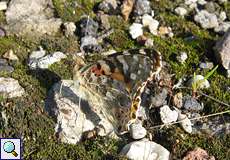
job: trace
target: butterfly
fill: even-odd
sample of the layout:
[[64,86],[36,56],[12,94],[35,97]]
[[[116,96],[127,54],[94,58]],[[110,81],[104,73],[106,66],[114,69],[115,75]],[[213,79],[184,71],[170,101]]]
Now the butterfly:
[[153,49],[132,49],[127,51],[122,52],[118,52],[107,57],[85,66],[75,73],[74,80],[78,82],[79,90],[83,91],[87,98],[87,102],[94,113],[102,115],[106,119],[112,124],[117,132],[121,132],[128,129],[128,125],[134,122],[139,117],[138,110],[142,101],[141,96],[145,89],[147,84],[151,81],[156,78],[160,71],[162,67],[162,61],[161,54],[157,51]]

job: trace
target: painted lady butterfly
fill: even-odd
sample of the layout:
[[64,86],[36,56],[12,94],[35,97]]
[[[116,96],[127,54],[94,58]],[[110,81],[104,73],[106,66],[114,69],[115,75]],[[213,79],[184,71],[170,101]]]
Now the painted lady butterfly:
[[141,95],[149,81],[150,81],[160,72],[162,64],[161,63],[161,54],[153,49],[134,49],[123,52],[116,53],[94,63],[81,68],[79,72],[75,76],[74,80],[76,80],[81,84],[79,89],[84,90],[86,94],[90,95],[88,100],[91,105],[91,109],[96,113],[103,113],[104,117],[110,121],[113,125],[115,129],[119,132],[127,130],[127,125],[134,121],[138,118],[137,112],[141,102]]

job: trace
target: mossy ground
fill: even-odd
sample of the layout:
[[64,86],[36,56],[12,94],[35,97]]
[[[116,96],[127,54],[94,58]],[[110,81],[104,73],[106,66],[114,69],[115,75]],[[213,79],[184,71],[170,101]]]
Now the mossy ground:
[[[50,118],[44,110],[44,101],[48,91],[53,84],[61,79],[72,79],[73,60],[70,56],[65,60],[53,65],[47,71],[34,72],[29,69],[26,63],[29,54],[40,45],[48,52],[48,54],[58,50],[69,54],[79,51],[78,37],[65,38],[62,33],[54,37],[45,37],[35,41],[11,36],[0,38],[0,55],[13,48],[14,53],[19,57],[20,61],[12,64],[16,70],[10,74],[1,73],[1,76],[7,77],[9,76],[19,80],[19,82],[25,89],[27,94],[22,98],[12,99],[6,99],[0,98],[1,102],[0,112],[5,112],[8,116],[7,127],[0,123],[1,129],[1,137],[24,137],[24,159],[118,159],[118,153],[124,142],[117,141],[106,138],[98,138],[93,140],[89,140],[75,145],[64,144],[57,141],[54,134],[54,128],[55,124],[54,120]],[[217,65],[212,47],[219,36],[210,31],[204,30],[191,21],[189,17],[182,18],[174,15],[173,10],[178,4],[179,1],[164,0],[150,2],[156,13],[156,19],[160,20],[160,25],[171,26],[175,35],[173,38],[163,38],[152,36],[154,42],[155,48],[162,52],[165,61],[171,65],[170,73],[175,73],[175,81],[181,77],[187,75],[193,75],[193,73],[205,75],[208,70],[200,70],[198,66],[201,61],[207,60],[212,61]],[[198,146],[203,148],[218,159],[227,160],[230,156],[230,136],[226,135],[222,137],[209,137],[206,135],[193,136],[186,133],[178,127],[173,126],[172,128],[166,130],[162,129],[152,131],[158,135],[154,140],[167,148],[174,155],[173,159],[180,159],[188,151]],[[53,0],[57,15],[65,21],[72,21],[77,23],[82,15],[96,16],[93,11],[94,7],[99,1],[86,0],[69,0],[65,1],[59,0]],[[128,34],[128,27],[131,22],[124,22],[121,17],[114,16],[110,16],[109,20],[115,31],[109,38],[111,45],[115,50],[125,50],[131,48],[141,48]],[[221,66],[209,80],[212,86],[204,92],[209,95],[228,103],[230,102],[230,93],[225,88],[230,85],[230,79],[225,78]],[[205,114],[223,111],[229,109],[225,106],[221,106],[206,98],[201,99],[205,106]],[[188,59],[184,65],[179,64],[174,58],[180,51],[184,51],[188,53]],[[222,7],[227,13],[229,19],[230,17],[230,3],[226,3]],[[0,24],[5,24],[5,19],[4,14],[1,10],[0,15]],[[197,37],[191,41],[186,41],[184,38],[190,35]]]

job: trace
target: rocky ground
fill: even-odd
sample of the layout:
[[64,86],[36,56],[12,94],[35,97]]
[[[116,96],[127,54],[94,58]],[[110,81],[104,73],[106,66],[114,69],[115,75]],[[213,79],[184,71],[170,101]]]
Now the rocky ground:
[[[230,2],[226,0],[131,0],[48,0],[6,0],[0,2],[0,101],[0,137],[19,137],[23,139],[24,146],[23,159],[126,159],[125,156],[134,159],[146,152],[152,153],[152,157],[160,156],[164,159],[169,159],[169,152],[171,159],[214,159],[227,160],[230,156],[230,104]],[[65,87],[73,83],[73,69],[76,63],[76,55],[83,56],[87,62],[92,62],[114,51],[123,51],[135,48],[153,48],[160,51],[163,57],[163,70],[161,75],[167,84],[167,89],[154,90],[155,95],[150,95],[149,121],[142,125],[137,124],[131,127],[131,138],[116,139],[98,136],[92,139],[81,140],[78,136],[83,134],[76,125],[76,121],[70,123],[78,132],[70,132],[65,138],[60,138],[59,127],[67,133],[69,126],[64,126],[60,119],[61,113],[59,109],[67,104],[75,105],[67,97],[74,97],[78,91],[73,88],[71,94],[65,91]],[[47,102],[51,98],[57,105],[54,116],[50,114]],[[60,97],[60,80],[64,80],[62,93]],[[80,115],[84,120],[84,117],[80,110],[76,110]],[[204,116],[218,113],[216,116],[204,117]]]

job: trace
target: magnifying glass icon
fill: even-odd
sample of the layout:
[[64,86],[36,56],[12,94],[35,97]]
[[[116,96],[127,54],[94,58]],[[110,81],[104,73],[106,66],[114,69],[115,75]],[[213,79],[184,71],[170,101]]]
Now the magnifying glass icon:
[[8,141],[4,143],[3,146],[3,150],[8,153],[10,153],[14,156],[17,157],[18,155],[19,154],[15,152],[15,146],[13,142],[9,141]]

